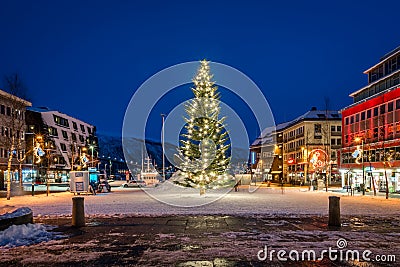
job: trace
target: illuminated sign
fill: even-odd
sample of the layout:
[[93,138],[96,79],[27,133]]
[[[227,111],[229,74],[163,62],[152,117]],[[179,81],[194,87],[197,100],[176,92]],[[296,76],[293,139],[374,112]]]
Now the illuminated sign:
[[310,152],[308,157],[309,159],[309,161],[314,169],[324,168],[327,162],[328,157],[325,151],[321,149],[315,149]]
[[256,152],[252,151],[254,152],[251,152],[251,164],[255,164],[256,162]]

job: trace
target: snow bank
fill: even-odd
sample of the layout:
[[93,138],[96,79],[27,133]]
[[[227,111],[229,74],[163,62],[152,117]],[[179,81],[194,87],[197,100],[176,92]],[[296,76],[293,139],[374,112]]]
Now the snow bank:
[[51,240],[64,238],[65,237],[56,232],[49,232],[47,231],[55,228],[51,226],[47,226],[40,224],[27,224],[25,225],[13,225],[5,230],[0,232],[0,248],[8,248],[20,246],[26,246],[43,242],[46,242]]
[[29,214],[33,212],[32,211],[30,208],[26,207],[22,207],[10,212],[5,213],[1,215],[0,216],[0,221],[3,220],[8,219],[12,219],[17,217],[21,217]]

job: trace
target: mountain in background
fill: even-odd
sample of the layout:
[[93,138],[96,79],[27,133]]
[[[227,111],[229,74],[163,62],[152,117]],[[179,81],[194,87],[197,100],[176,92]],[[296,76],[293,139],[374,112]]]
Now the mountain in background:
[[[122,145],[122,137],[113,136],[98,134],[99,148],[99,156],[121,161],[126,161]],[[143,150],[143,140],[136,138],[130,138],[125,140],[126,147],[125,148],[126,152],[129,156],[128,165],[133,168],[141,169],[141,162]],[[162,165],[162,146],[160,142],[152,140],[146,140],[146,150],[154,165],[155,164],[157,169],[161,169]],[[232,166],[235,168],[240,165],[240,169],[248,160],[248,149],[236,148],[234,151]],[[173,155],[177,153],[176,146],[169,143],[165,143],[165,151],[166,155]],[[171,165],[166,156],[165,163],[167,167]]]

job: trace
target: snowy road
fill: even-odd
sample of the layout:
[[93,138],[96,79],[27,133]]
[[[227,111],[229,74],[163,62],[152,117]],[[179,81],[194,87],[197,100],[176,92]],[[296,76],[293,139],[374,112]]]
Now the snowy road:
[[[283,195],[280,188],[261,188],[253,193],[248,193],[247,188],[243,187],[237,192],[231,192],[220,199],[209,204],[197,207],[184,208],[165,204],[151,197],[140,189],[122,189],[109,193],[102,193],[95,196],[89,195],[85,196],[85,210],[88,215],[117,214],[142,215],[147,216],[204,214],[213,215],[265,215],[312,214],[319,215],[328,213],[328,196],[332,195],[341,196],[341,211],[343,215],[384,215],[393,216],[400,215],[400,199],[385,199],[381,197],[359,196],[348,196],[344,194],[327,192],[311,192],[294,188],[285,189]],[[43,195],[27,196],[17,196],[8,201],[1,199],[1,206],[8,205],[17,207],[28,206],[33,210],[34,216],[57,215],[70,215],[71,211],[73,194],[66,192],[61,193],[53,193],[49,196]],[[197,194],[163,194],[163,198],[184,205],[190,205],[194,203],[216,199],[218,196],[208,192],[204,197]]]

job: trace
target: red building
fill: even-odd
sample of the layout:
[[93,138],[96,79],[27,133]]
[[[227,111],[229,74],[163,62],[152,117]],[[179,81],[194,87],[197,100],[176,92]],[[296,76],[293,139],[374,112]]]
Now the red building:
[[343,142],[341,156],[341,164],[340,168],[342,176],[342,186],[351,185],[362,190],[364,184],[367,190],[375,190],[386,191],[386,180],[389,186],[389,192],[400,191],[400,81],[399,77],[400,73],[400,47],[399,47],[382,57],[378,63],[367,70],[364,73],[368,75],[368,85],[349,95],[353,97],[354,103],[342,110],[342,136]]

